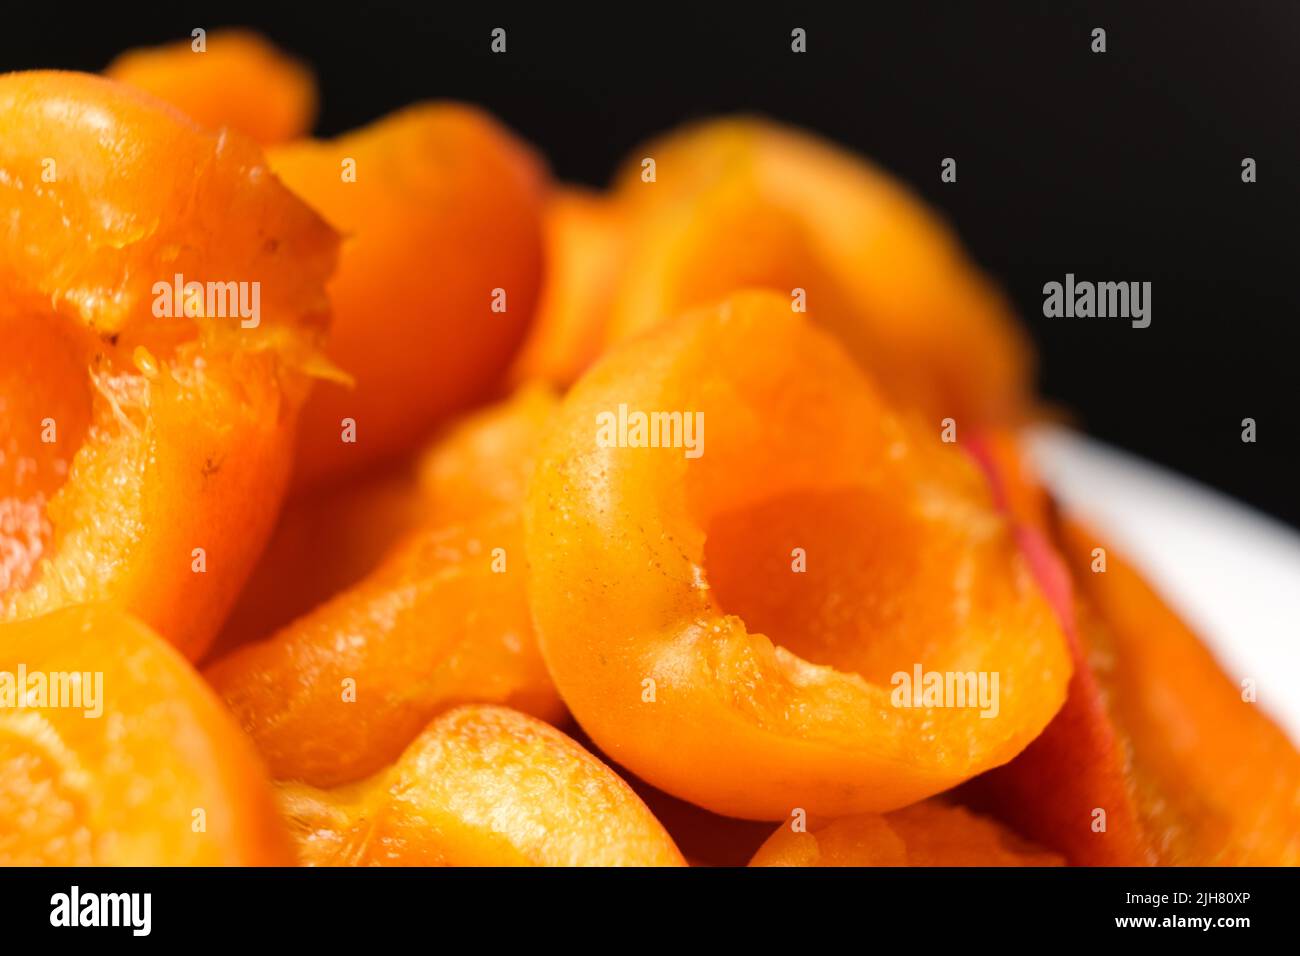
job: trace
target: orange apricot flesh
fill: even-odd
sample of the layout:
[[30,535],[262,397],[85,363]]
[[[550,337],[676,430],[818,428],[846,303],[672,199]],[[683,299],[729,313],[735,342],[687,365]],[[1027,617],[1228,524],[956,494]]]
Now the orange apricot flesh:
[[268,777],[246,739],[213,694],[175,651],[138,621],[109,606],[78,606],[20,622],[0,624],[0,865],[124,866],[233,865],[292,865],[293,849],[275,806]]
[[204,37],[204,48],[196,51],[194,38],[150,48],[131,50],[120,55],[105,69],[105,76],[146,92],[175,106],[202,126],[217,130],[229,127],[265,146],[297,139],[309,132],[318,108],[315,81],[310,70],[259,35],[247,30],[231,29],[212,32]]
[[264,640],[243,646],[204,671],[279,778],[327,786],[354,781],[390,763],[433,716],[464,702],[502,703],[554,722],[565,714],[536,646],[526,594],[522,521],[523,483],[533,460],[539,424],[553,415],[557,399],[545,392],[527,389],[508,402],[479,413],[454,428],[425,458],[431,517],[412,531],[362,580]]
[[28,618],[77,602],[108,601],[129,609],[194,659],[210,641],[269,533],[287,480],[297,416],[318,362],[316,351],[329,317],[324,285],[334,265],[337,236],[274,178],[256,147],[237,135],[213,135],[147,95],[98,77],[48,72],[0,76],[0,201],[8,211],[0,228],[0,335],[22,347],[0,357],[0,382],[15,385],[0,403],[0,574],[0,621]]
[[392,765],[369,779],[344,788],[320,790],[299,784],[281,787],[281,807],[297,840],[301,861],[308,865],[453,866],[681,866],[684,862],[674,843],[646,807],[617,775],[563,734],[543,722],[502,707],[466,706],[451,711],[434,720]]
[[995,822],[961,807],[931,800],[883,815],[862,815],[806,824],[806,829],[795,830],[791,824],[782,824],[755,854],[750,866],[821,867],[891,866],[896,867],[1011,867],[1064,865],[1061,857],[1029,844]]
[[[526,509],[530,599],[544,658],[571,713],[605,754],[651,784],[720,814],[756,819],[784,819],[796,806],[826,817],[896,809],[1011,759],[1038,734],[1061,705],[1071,669],[1066,643],[980,473],[961,454],[892,412],[843,350],[777,294],[742,293],[608,353],[573,387],[545,439]],[[897,674],[933,673],[998,675],[996,717],[973,706],[936,707],[907,695],[899,705]],[[676,439],[649,448],[611,423],[634,413],[682,413]],[[698,457],[691,457],[683,426],[696,421]]]
[[343,474],[417,448],[442,419],[492,394],[522,340],[534,310],[542,275],[542,211],[545,192],[545,169],[529,148],[478,110],[450,103],[427,103],[405,108],[366,128],[331,141],[303,141],[274,149],[270,155],[275,172],[346,235],[339,268],[329,288],[336,316],[327,352],[354,381],[352,388],[334,384],[316,390],[304,413],[299,442],[298,482],[304,485]]
[[210,664],[244,644],[263,639],[352,586],[376,569],[397,545],[426,519],[430,510],[426,496],[422,494],[411,463],[406,462],[302,491],[287,500],[268,542],[204,660]]
[[531,459],[538,431],[545,427],[557,404],[554,395],[543,385],[520,387],[510,399],[464,416],[449,424],[416,459],[304,491],[290,499],[260,560],[249,579],[209,656],[212,661],[245,643],[264,638],[355,584],[377,568],[398,543],[420,527],[454,525],[507,508],[518,509],[523,499],[527,464]]

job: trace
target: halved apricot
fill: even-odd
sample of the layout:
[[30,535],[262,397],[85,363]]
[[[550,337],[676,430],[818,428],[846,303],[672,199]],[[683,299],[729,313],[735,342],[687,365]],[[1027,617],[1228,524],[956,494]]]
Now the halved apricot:
[[[606,355],[573,387],[548,433],[528,499],[529,594],[544,657],[571,712],[604,753],[653,785],[724,815],[781,819],[797,807],[825,817],[895,809],[1009,760],[1038,734],[1061,705],[1071,668],[1065,641],[979,471],[959,452],[894,414],[839,345],[772,293],[750,292],[680,320]],[[917,668],[952,687],[953,707],[901,692]],[[981,709],[969,677],[991,692]],[[972,696],[957,706],[958,681]]]
[[503,707],[469,706],[450,711],[432,722],[391,767],[353,786],[324,791],[301,785],[282,786],[281,806],[297,839],[301,861],[307,865],[470,866],[680,866],[684,861],[671,839],[640,800],[619,777],[566,736],[544,723]]
[[211,638],[269,533],[287,479],[296,417],[318,363],[315,352],[329,316],[324,284],[333,267],[338,237],[273,177],[255,146],[237,135],[213,135],[145,94],[98,77],[69,73],[21,73],[0,78],[0,299],[0,336],[19,347],[0,354],[0,381],[16,380],[0,411],[0,537],[5,579],[0,581],[0,620],[28,618],[69,604],[103,600],[123,605],[195,658]]
[[1063,858],[1033,846],[992,820],[976,815],[961,807],[933,799],[883,815],[862,815],[827,821],[808,822],[805,829],[796,830],[791,824],[782,824],[755,854],[750,866],[823,867],[887,866],[910,867],[1061,866]]
[[354,781],[390,763],[434,715],[465,702],[503,703],[554,722],[565,713],[536,646],[526,594],[522,521],[523,483],[532,465],[539,428],[554,412],[557,400],[547,392],[526,389],[510,401],[480,413],[455,428],[428,457],[424,468],[432,500],[429,520],[406,536],[370,575],[265,640],[243,646],[204,672],[263,754],[276,777],[327,786]]
[[[837,336],[894,402],[936,423],[948,416],[967,424],[1019,419],[1028,409],[1032,374],[1032,354],[1004,299],[967,259],[951,230],[898,182],[865,161],[807,134],[757,118],[738,117],[701,122],[650,142],[634,153],[616,188],[633,242],[612,312],[611,335],[615,342],[743,286],[776,289]],[[653,180],[645,160],[655,161]]]
[[512,366],[510,376],[516,382],[539,380],[568,387],[602,350],[616,283],[624,265],[626,240],[622,210],[608,197],[573,187],[559,187],[547,199],[544,222],[546,268],[535,318],[527,337]]
[[235,865],[292,865],[294,852],[274,805],[269,780],[246,739],[204,683],[169,645],[135,619],[107,606],[80,606],[0,627],[0,865],[120,866]]
[[[1266,706],[1244,692],[1240,680],[1230,679],[1192,630],[1166,605],[1124,557],[1092,531],[1068,517],[1060,525],[1057,539],[1088,609],[1095,610],[1081,619],[1080,630],[1112,720],[1125,744],[1142,830],[1160,863],[1176,865],[1300,865],[1300,754],[1267,714]],[[1102,545],[1107,553],[1104,573],[1092,573],[1093,549]]]
[[316,390],[305,412],[300,432],[298,478],[303,484],[354,470],[416,448],[439,421],[489,395],[505,371],[532,318],[542,274],[542,214],[546,171],[531,150],[479,110],[450,103],[428,103],[405,108],[366,128],[331,141],[304,141],[274,149],[270,158],[277,173],[348,237],[330,290],[336,315],[327,354],[356,381],[352,389],[336,384]]
[[1058,575],[1063,559],[1070,583],[1046,586],[1066,596],[1057,603],[1075,647],[1076,667],[1065,706],[1041,736],[1012,763],[971,783],[968,797],[1034,839],[1085,865],[1295,865],[1300,862],[1300,755],[1281,730],[1226,675],[1194,633],[1107,541],[1069,516],[1059,516],[1014,445],[1003,441],[986,461],[1022,519],[1031,525],[1045,550],[1031,561],[1048,582]]
[[105,75],[169,102],[201,125],[214,129],[231,128],[266,146],[295,139],[308,134],[318,109],[315,79],[307,67],[252,31],[237,29],[218,30],[203,36],[201,50],[195,37],[155,47],[130,50],[118,56],[105,70]]

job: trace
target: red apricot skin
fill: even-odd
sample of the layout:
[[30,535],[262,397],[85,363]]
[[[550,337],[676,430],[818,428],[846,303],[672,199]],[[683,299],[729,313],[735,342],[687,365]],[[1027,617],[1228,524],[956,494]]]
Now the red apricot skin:
[[[1077,661],[1066,704],[1041,737],[1013,762],[974,781],[967,788],[968,799],[1080,865],[1297,865],[1300,861],[1300,754],[1257,704],[1248,701],[1191,629],[1170,608],[1122,555],[1079,521],[1055,510],[1010,437],[981,437],[978,452],[1027,531],[1040,577],[1068,581],[1052,588]],[[1105,550],[1105,571],[1095,571],[1095,548]]]

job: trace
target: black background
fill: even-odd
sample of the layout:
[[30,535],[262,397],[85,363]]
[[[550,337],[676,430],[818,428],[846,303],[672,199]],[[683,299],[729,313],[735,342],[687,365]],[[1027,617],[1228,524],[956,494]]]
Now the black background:
[[[1010,292],[1040,349],[1042,392],[1072,410],[1091,433],[1189,473],[1300,526],[1295,415],[1300,184],[1300,2],[1227,3],[950,4],[786,5],[784,9],[628,2],[566,12],[555,3],[523,6],[396,3],[98,5],[90,9],[9,3],[0,12],[0,69],[51,67],[98,70],[123,48],[187,37],[194,26],[251,25],[316,66],[322,90],[321,134],[338,133],[418,98],[447,97],[481,103],[545,151],[558,177],[600,185],[635,144],[688,118],[739,110],[762,112],[819,131],[872,157],[944,211],[976,258]],[[1151,327],[1137,331],[1121,320],[1043,318],[1041,285],[1068,272],[1082,279],[1153,282]],[[940,183],[940,159],[957,158],[959,183]],[[508,54],[489,53],[490,30],[508,30]],[[1090,33],[1097,26],[1107,29],[1108,53],[1092,54]],[[790,30],[807,29],[808,53],[790,53]],[[1239,440],[1244,416],[1258,419],[1258,443]],[[1256,158],[1259,182],[1242,184],[1241,159]]]

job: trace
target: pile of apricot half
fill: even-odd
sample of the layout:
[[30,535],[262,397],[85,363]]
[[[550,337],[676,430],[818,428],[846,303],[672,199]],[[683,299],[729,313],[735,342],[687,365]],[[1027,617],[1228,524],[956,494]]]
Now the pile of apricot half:
[[1300,754],[1126,559],[1048,493],[1021,452],[1021,428],[1037,419],[1032,351],[1007,302],[933,210],[872,164],[812,135],[751,116],[702,121],[640,146],[605,191],[555,182],[538,152],[476,106],[419,102],[333,140],[310,137],[318,97],[311,69],[253,34],[236,31],[122,55],[101,75],[40,71],[0,77],[0,865],[1007,866],[1300,863]]

